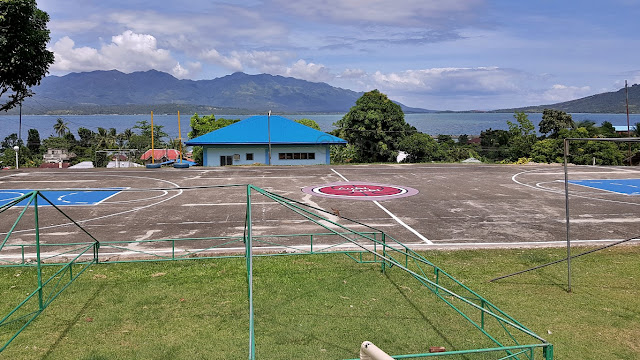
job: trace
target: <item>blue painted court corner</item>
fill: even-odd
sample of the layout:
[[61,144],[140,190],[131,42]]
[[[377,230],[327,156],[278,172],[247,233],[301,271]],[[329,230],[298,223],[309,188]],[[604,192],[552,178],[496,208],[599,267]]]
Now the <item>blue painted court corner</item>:
[[[107,190],[40,190],[41,194],[53,204],[57,206],[90,205],[96,205],[114,196],[120,192],[123,188],[116,188]],[[24,189],[0,189],[0,206],[3,206],[12,201],[32,191]],[[43,199],[38,199],[38,206],[50,206],[49,202]],[[28,203],[28,199],[20,202],[15,206],[24,206]]]
[[614,193],[633,196],[634,195],[640,195],[640,179],[600,179],[596,180],[570,180],[569,183]]

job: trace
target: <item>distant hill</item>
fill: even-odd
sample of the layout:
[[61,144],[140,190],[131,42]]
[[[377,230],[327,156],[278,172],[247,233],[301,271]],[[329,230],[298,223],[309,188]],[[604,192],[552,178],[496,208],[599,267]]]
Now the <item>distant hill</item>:
[[[608,92],[594,95],[574,100],[554,104],[524,107],[520,108],[495,110],[495,112],[513,112],[517,111],[532,112],[541,112],[546,108],[550,108],[564,111],[568,113],[626,113],[625,100],[625,89],[623,88],[615,92]],[[640,113],[640,85],[635,84],[628,87],[629,109],[629,113]]]
[[[72,73],[63,76],[46,76],[39,86],[32,88],[36,95],[25,100],[22,113],[43,114],[134,114],[145,113],[152,110],[162,113],[172,113],[178,110],[189,112],[224,112],[230,114],[264,112],[270,110],[283,113],[346,113],[363,93],[331,86],[325,83],[318,83],[287,77],[264,74],[250,75],[240,72],[210,80],[180,80],[167,73],[154,70],[126,74],[116,70]],[[405,112],[429,112],[424,109],[410,108],[400,104]]]

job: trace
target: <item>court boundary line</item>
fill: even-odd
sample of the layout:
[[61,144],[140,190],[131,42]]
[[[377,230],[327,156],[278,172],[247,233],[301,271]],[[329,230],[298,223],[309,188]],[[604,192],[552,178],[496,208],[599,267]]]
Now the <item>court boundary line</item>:
[[580,183],[576,183],[576,181],[588,181],[601,180],[605,181],[622,180],[640,180],[640,179],[635,178],[637,179],[596,179],[574,180],[568,180],[569,183],[575,185],[581,186],[587,188],[598,190],[603,192],[610,193],[627,196],[636,196],[640,195],[640,187],[638,193],[632,194],[625,193],[596,187],[583,184]]
[[[512,181],[519,185],[530,188],[535,190],[554,193],[559,194],[564,194],[564,190],[556,190],[548,188],[540,187],[535,186],[521,182],[515,178],[521,175],[531,173],[538,171],[536,168],[531,170],[522,171],[517,173],[512,176]],[[629,205],[640,206],[640,203],[636,203],[632,202],[617,200],[601,198],[577,194],[569,192],[569,196],[572,197],[581,198],[591,200],[601,201]],[[553,180],[556,181],[565,181],[563,180]],[[546,182],[551,183],[551,180]]]
[[[63,203],[55,204],[55,206],[62,206],[66,207],[77,206],[93,206],[98,205],[111,198],[117,195],[128,188],[122,187],[124,188],[103,188],[99,191],[113,191],[114,193],[95,202],[84,202],[63,200],[62,198],[73,195],[78,195],[82,193],[98,192],[98,190],[89,188],[87,189],[57,189],[53,188],[41,189],[0,189],[0,193],[10,193],[14,190],[19,190],[28,191],[24,193],[20,192],[22,195],[9,200],[9,202],[33,191],[38,191],[45,195],[50,195],[44,192],[67,192],[55,199]],[[40,206],[51,206],[49,203],[45,203]],[[55,200],[50,199],[51,201]]]
[[[105,176],[144,179],[150,179],[171,184],[174,188],[168,190],[177,191],[176,194],[150,204],[120,212],[105,215],[87,219],[75,221],[76,223],[81,224],[112,217],[130,213],[155,206],[172,199],[182,194],[185,191],[177,184],[168,180],[155,178],[144,176],[120,175],[83,172],[83,174],[98,176]],[[41,230],[55,228],[72,225],[74,223],[72,222],[65,223],[41,227],[40,228]],[[12,233],[27,233],[35,230],[35,228],[29,228],[31,229],[16,230]],[[5,176],[10,177],[18,174],[13,174]],[[0,234],[1,235],[5,235],[8,233],[4,232]],[[60,174],[67,175],[71,173],[62,173]],[[1,180],[4,177],[0,177]],[[128,191],[132,191],[130,188]]]
[[[405,223],[395,215],[379,203],[378,201],[374,200],[373,203],[374,203],[394,220],[411,232],[426,243],[428,245],[433,245],[433,243],[428,239],[417,231]],[[331,170],[345,181],[349,181],[348,179],[334,169],[332,168]]]

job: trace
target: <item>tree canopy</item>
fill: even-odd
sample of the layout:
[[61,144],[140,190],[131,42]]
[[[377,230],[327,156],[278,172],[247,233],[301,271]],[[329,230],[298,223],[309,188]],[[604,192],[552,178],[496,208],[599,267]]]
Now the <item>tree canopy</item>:
[[373,90],[362,95],[346,115],[334,124],[338,129],[333,133],[347,141],[356,148],[356,162],[376,162],[395,161],[400,141],[406,136],[418,132],[415,128],[405,122],[403,112],[400,106],[394,103],[384,94],[377,90]]
[[49,65],[54,62],[54,53],[46,49],[47,44],[50,40],[49,31],[46,27],[49,17],[47,13],[37,8],[35,0],[0,0],[0,96],[8,94],[8,100],[3,100],[0,106],[0,110],[6,111],[18,105],[24,98],[32,95],[30,88],[39,84],[41,79],[47,74]]
[[317,122],[311,119],[306,118],[302,118],[294,121],[296,122],[306,126],[313,128],[313,129],[321,131],[321,129]]
[[404,162],[411,162],[411,163],[432,161],[438,159],[439,155],[438,143],[430,135],[421,133],[415,133],[404,138],[399,145],[399,149],[406,152],[408,155]]
[[529,119],[527,114],[523,112],[517,112],[513,115],[517,123],[507,121],[509,129],[509,138],[508,143],[509,147],[510,159],[516,161],[521,158],[529,157],[531,152],[532,147],[538,140],[535,131],[535,127]]
[[192,130],[188,133],[188,137],[192,139],[227,126],[239,121],[239,119],[226,119],[224,118],[216,119],[214,115],[205,116],[201,117],[196,113],[191,117],[190,121],[190,125]]
[[560,110],[548,109],[543,109],[542,119],[539,124],[540,133],[545,134],[550,134],[551,137],[558,137],[558,132],[562,129],[571,129],[575,128],[575,124],[573,120],[571,115],[565,112]]
[[[191,117],[190,122],[191,130],[188,134],[189,139],[192,139],[240,121],[239,119],[226,119],[224,118],[216,119],[214,115],[200,117],[197,113]],[[203,150],[201,146],[194,146],[193,153],[193,160],[201,166],[203,163],[203,156],[202,152]]]

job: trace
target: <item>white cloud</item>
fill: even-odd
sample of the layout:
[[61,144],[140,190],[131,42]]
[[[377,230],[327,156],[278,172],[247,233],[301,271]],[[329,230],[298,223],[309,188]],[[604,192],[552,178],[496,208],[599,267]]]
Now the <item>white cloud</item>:
[[321,64],[318,64],[300,59],[289,65],[286,63],[292,58],[293,54],[289,52],[267,51],[232,51],[228,55],[224,55],[215,49],[211,49],[202,53],[200,57],[202,60],[219,65],[232,71],[257,71],[263,73],[268,73],[274,75],[280,75],[318,82],[324,82],[332,80],[334,77],[328,68]]
[[[119,35],[113,36],[110,43],[102,45],[100,49],[88,47],[76,47],[74,42],[70,37],[65,36],[50,47],[55,55],[55,63],[50,67],[51,71],[64,73],[78,71],[106,70],[117,69],[124,72],[140,71],[154,69],[171,73],[182,78],[187,77],[190,73],[188,68],[183,68],[172,56],[169,50],[158,48],[157,41],[154,36],[146,34],[138,34],[128,30]],[[190,63],[197,69],[197,63]]]
[[327,21],[341,23],[374,23],[380,25],[415,26],[422,26],[423,28],[440,26],[457,27],[466,19],[475,17],[480,7],[485,3],[481,0],[402,0],[391,3],[387,0],[300,0],[296,1],[282,0],[274,0],[276,6],[287,10],[296,15],[320,21]]
[[286,70],[286,61],[293,56],[291,53],[274,51],[231,51],[228,55],[224,55],[215,49],[210,49],[200,54],[200,58],[204,61],[218,65],[232,71],[251,71],[253,70],[266,73],[277,74],[283,74]]
[[360,79],[366,76],[366,72],[364,70],[360,69],[350,69],[348,68],[343,71],[338,77],[344,79]]
[[460,95],[465,94],[500,93],[518,91],[518,85],[524,74],[512,70],[495,67],[476,67],[474,68],[436,68],[417,70],[409,70],[402,72],[383,73],[378,71],[371,75],[372,86],[384,89],[391,89],[409,92],[431,93],[443,95],[450,94]]
[[555,103],[578,99],[592,94],[592,89],[588,86],[584,86],[580,87],[574,86],[568,86],[559,84],[555,84],[549,89],[545,91],[541,94],[541,100],[548,103]]
[[189,70],[186,69],[181,66],[180,63],[177,63],[175,67],[173,68],[171,72],[174,77],[181,79],[186,78],[189,74]]
[[244,67],[241,60],[237,57],[231,56],[224,56],[214,49],[211,49],[202,53],[200,57],[202,60],[219,65],[227,69],[234,71],[243,71]]
[[304,60],[300,59],[291,66],[287,68],[284,75],[310,81],[319,82],[325,82],[331,80],[334,76],[330,72],[325,66],[321,64],[317,64],[310,62],[308,63]]

